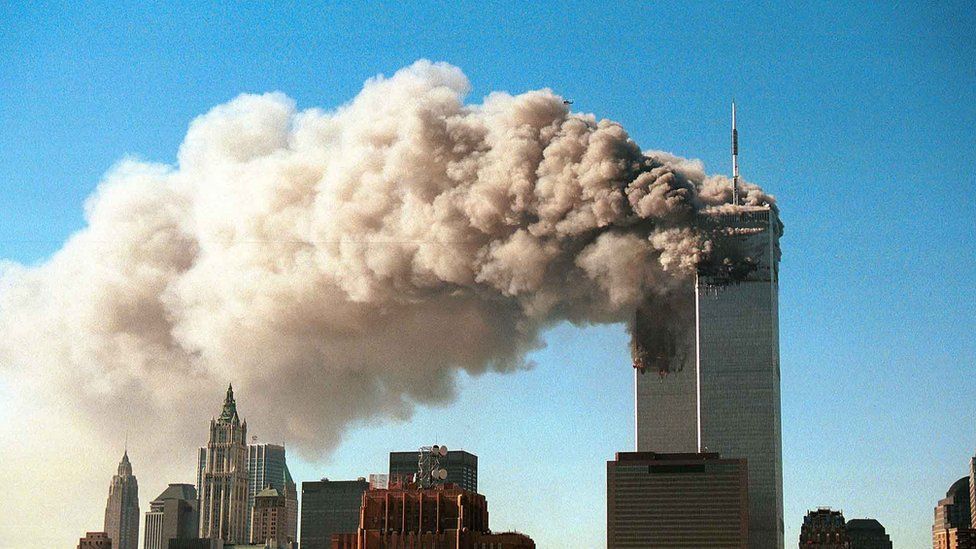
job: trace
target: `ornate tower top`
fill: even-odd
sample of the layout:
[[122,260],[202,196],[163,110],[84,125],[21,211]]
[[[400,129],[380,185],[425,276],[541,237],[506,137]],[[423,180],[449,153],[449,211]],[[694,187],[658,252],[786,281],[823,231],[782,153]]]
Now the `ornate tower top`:
[[219,419],[223,422],[238,420],[238,416],[236,408],[236,403],[234,397],[232,385],[229,384],[222,412]]
[[118,476],[132,476],[132,468],[131,464],[127,455],[127,450],[125,450],[124,454],[119,464],[118,469]]

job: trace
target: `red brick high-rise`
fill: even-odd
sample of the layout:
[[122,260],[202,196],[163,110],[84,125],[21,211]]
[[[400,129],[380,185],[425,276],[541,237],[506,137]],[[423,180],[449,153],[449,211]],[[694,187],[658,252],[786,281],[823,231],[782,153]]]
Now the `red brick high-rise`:
[[440,549],[480,549],[490,547],[497,549],[534,549],[535,545],[531,538],[519,533],[492,533],[489,528],[487,502],[483,495],[462,489],[453,484],[443,484],[425,488],[413,483],[391,482],[389,489],[369,489],[363,494],[359,527],[356,533],[333,534],[332,549],[418,549],[422,547],[436,547]]

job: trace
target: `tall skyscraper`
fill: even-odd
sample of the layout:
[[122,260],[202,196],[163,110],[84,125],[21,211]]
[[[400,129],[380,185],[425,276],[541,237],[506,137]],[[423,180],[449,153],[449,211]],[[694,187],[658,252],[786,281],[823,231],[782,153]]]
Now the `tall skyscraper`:
[[655,370],[652,364],[635,369],[636,450],[669,453],[716,452],[726,458],[744,458],[748,460],[751,548],[778,549],[783,547],[779,348],[778,343],[778,283],[779,237],[783,231],[775,207],[741,207],[734,213],[704,215],[701,224],[716,235],[720,245],[746,252],[752,272],[727,281],[724,271],[703,265],[694,284],[685,288],[674,302],[688,309],[675,310],[676,327],[650,326],[643,331],[659,335],[649,344],[665,361]]
[[[731,206],[701,213],[698,225],[712,243],[713,255],[724,261],[702,262],[695,279],[660,303],[662,298],[650,296],[646,305],[638,309],[634,333],[636,451],[640,452],[683,453],[716,452],[726,459],[746,458],[748,468],[750,515],[750,549],[780,549],[784,546],[778,310],[779,239],[784,230],[775,205]],[[738,177],[735,173],[733,186],[737,197]]]
[[139,519],[138,486],[136,477],[132,473],[132,466],[125,451],[118,467],[117,474],[113,476],[106,507],[104,521],[104,530],[111,540],[113,549],[138,549]]
[[232,389],[229,385],[220,417],[211,420],[209,443],[200,456],[198,478],[200,483],[199,492],[200,538],[218,538],[231,543],[247,543],[247,528],[246,524],[248,493],[247,455],[246,438],[247,424],[239,418]]
[[345,481],[333,481],[326,479],[302,483],[300,548],[305,549],[331,549],[332,534],[356,532],[359,524],[362,496],[369,486],[365,478],[355,480]]
[[196,490],[191,484],[171,484],[154,500],[150,504],[150,510],[145,514],[144,549],[168,549],[170,539],[189,539],[197,537],[199,526],[198,500]]
[[747,549],[749,527],[747,473],[744,459],[720,459],[717,454],[662,454],[638,452],[617,453],[616,460],[607,462],[607,549],[663,547]]
[[[446,456],[439,458],[440,466],[447,470],[447,478],[436,483],[456,483],[460,488],[473,492],[477,492],[478,486],[478,459],[476,455],[463,450],[449,450]],[[419,451],[410,451],[408,452],[391,452],[389,458],[389,473],[391,481],[400,478],[409,478],[418,472],[419,466]]]
[[283,517],[282,527],[285,534],[290,537],[293,541],[297,540],[298,505],[297,496],[297,488],[291,476],[287,465],[285,448],[281,445],[252,443],[248,445],[248,497],[247,514],[248,536],[250,537],[251,518],[256,496],[261,491],[270,486],[276,489],[277,493],[285,499],[287,516]]

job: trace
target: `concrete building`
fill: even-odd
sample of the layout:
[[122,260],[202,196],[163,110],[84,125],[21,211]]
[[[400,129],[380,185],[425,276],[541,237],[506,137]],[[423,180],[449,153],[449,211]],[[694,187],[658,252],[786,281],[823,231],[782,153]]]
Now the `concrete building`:
[[803,549],[807,548],[814,549],[849,549],[850,545],[846,528],[846,523],[842,511],[836,511],[823,507],[808,513],[804,518],[799,539],[799,547]]
[[112,543],[107,533],[105,532],[87,532],[85,537],[80,538],[77,549],[112,549]]
[[145,515],[144,542],[144,549],[167,549],[171,539],[189,539],[197,537],[199,526],[198,499],[194,485],[174,483],[169,485],[157,498],[150,503],[150,509]]
[[104,531],[112,541],[114,549],[138,549],[139,527],[139,520],[138,485],[136,477],[132,473],[132,468],[126,450],[118,466],[117,474],[113,476],[107,501],[104,519]]
[[246,437],[247,427],[246,421],[240,421],[232,389],[229,385],[220,417],[211,420],[209,441],[207,447],[201,449],[198,474],[198,489],[200,521],[199,537],[218,539],[231,543],[246,543],[247,525],[248,478]]
[[937,503],[934,512],[934,520],[932,532],[933,549],[976,549],[976,534],[972,529],[972,509],[970,477],[966,476],[959,479],[951,485],[944,498]]
[[247,446],[248,454],[247,462],[248,472],[248,495],[247,516],[248,536],[251,540],[250,531],[252,521],[251,514],[254,507],[256,495],[269,486],[275,488],[279,494],[285,498],[287,514],[283,519],[284,534],[293,541],[297,540],[298,510],[297,488],[288,468],[286,460],[286,454],[284,446],[275,444],[263,444],[252,443]]
[[638,548],[730,548],[743,549],[749,546],[748,474],[745,459],[721,459],[716,453],[661,454],[646,452],[617,453],[616,460],[607,462],[607,549]]
[[850,545],[850,549],[892,549],[892,543],[889,536],[886,532],[884,526],[878,521],[874,519],[851,519],[846,522],[846,530]]
[[[437,482],[455,484],[465,490],[478,492],[478,459],[476,455],[463,450],[450,450],[445,457],[439,458],[440,466],[447,470],[447,478]],[[399,478],[409,480],[418,472],[419,452],[415,451],[407,452],[390,452],[389,476],[391,480]]]
[[719,262],[702,262],[695,279],[665,299],[651,296],[637,312],[634,333],[636,450],[640,452],[677,453],[718,452],[723,458],[748,460],[750,547],[754,549],[779,549],[783,547],[783,519],[778,297],[779,239],[784,229],[775,206],[744,206],[701,215],[699,225],[712,242],[715,257],[731,259]]
[[290,510],[286,502],[286,497],[273,487],[269,486],[256,494],[252,511],[251,537],[250,544],[263,544],[270,542],[282,547],[291,542],[296,541],[290,532]]
[[331,549],[371,549],[436,547],[440,549],[534,549],[534,542],[526,535],[514,532],[495,534],[489,530],[487,502],[483,495],[463,489],[453,484],[438,484],[425,489],[416,484],[393,480],[386,489],[368,489],[362,496],[360,520],[354,533],[333,534]]
[[330,549],[332,545],[332,536],[336,533],[355,533],[359,525],[362,496],[369,486],[364,477],[357,480],[341,481],[333,481],[326,479],[302,483],[300,547],[304,549]]

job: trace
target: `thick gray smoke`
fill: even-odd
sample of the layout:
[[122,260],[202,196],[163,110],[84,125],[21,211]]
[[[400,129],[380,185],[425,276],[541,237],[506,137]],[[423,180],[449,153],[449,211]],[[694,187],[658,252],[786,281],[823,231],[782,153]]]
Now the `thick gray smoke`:
[[[87,225],[47,262],[33,267],[9,265],[0,272],[0,373],[12,385],[81,410],[94,429],[109,432],[128,428],[188,444],[204,443],[205,433],[192,429],[215,412],[228,380],[246,397],[248,416],[266,432],[308,451],[329,451],[352,422],[378,417],[408,417],[415,405],[451,400],[457,372],[513,371],[525,367],[525,353],[540,345],[539,331],[557,322],[596,323],[629,321],[643,295],[666,294],[690,274],[709,248],[694,229],[695,212],[731,201],[728,178],[706,176],[701,163],[640,149],[618,123],[571,112],[561,97],[545,89],[514,96],[495,92],[476,105],[463,103],[469,84],[459,68],[423,60],[387,78],[370,79],[356,98],[336,111],[299,110],[284,94],[243,95],[192,121],[174,167],[128,158],[113,168],[86,205]],[[759,188],[746,184],[747,204],[771,202]]]

